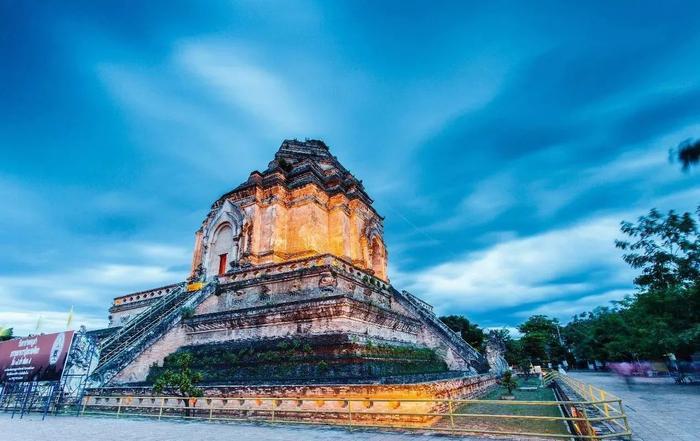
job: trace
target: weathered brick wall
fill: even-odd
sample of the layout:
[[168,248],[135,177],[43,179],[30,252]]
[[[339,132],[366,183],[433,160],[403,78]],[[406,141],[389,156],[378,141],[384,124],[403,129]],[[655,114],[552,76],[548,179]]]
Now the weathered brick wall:
[[395,300],[388,286],[347,263],[332,256],[323,256],[248,270],[224,276],[217,294],[207,298],[197,307],[194,317],[184,321],[185,325],[169,331],[159,342],[139,356],[129,367],[111,382],[116,384],[144,381],[152,362],[161,363],[164,357],[181,346],[234,341],[250,341],[275,338],[300,338],[317,335],[339,334],[360,335],[376,339],[431,348],[441,355],[451,370],[467,370],[468,365],[440,335],[424,323],[416,313]]
[[166,333],[164,337],[160,339],[154,344],[145,350],[131,363],[114,377],[111,382],[113,384],[119,384],[145,381],[150,367],[154,363],[162,365],[164,358],[186,344],[186,333],[181,326],[177,326]]

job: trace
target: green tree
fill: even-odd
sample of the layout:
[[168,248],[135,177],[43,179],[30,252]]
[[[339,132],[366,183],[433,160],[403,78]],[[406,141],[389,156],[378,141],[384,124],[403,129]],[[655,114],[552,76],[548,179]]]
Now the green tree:
[[507,389],[509,395],[512,395],[512,391],[516,388],[517,388],[517,381],[513,378],[512,373],[509,369],[508,372],[507,370],[503,375],[503,376],[500,381],[500,384]]
[[630,345],[631,333],[630,325],[622,315],[620,306],[626,302],[620,302],[612,308],[608,307],[599,307],[590,312],[575,316],[571,322],[562,329],[562,336],[567,344],[572,350],[574,358],[582,363],[587,361],[626,360],[632,359],[634,355]]
[[[565,328],[563,333],[577,360],[597,360],[606,361],[662,358],[666,353],[673,353],[680,358],[689,358],[692,353],[700,350],[700,240],[697,220],[689,213],[678,214],[671,210],[666,216],[655,210],[651,210],[648,215],[640,217],[637,223],[622,222],[621,230],[630,238],[616,241],[616,246],[626,252],[623,257],[626,262],[642,273],[634,279],[639,291],[619,302],[614,302],[613,307],[601,307],[575,317]],[[700,217],[700,206],[696,212]]]
[[466,317],[455,315],[448,316],[444,316],[440,317],[440,320],[451,329],[456,332],[468,343],[476,349],[480,351],[484,350],[485,333],[483,331],[479,326],[470,322]]
[[508,329],[504,328],[502,329],[489,331],[493,334],[502,342],[505,348],[504,357],[509,365],[510,366],[514,366],[521,370],[527,381],[530,377],[530,371],[532,364],[530,358],[524,353],[521,340],[512,338]]
[[641,291],[610,307],[599,307],[590,312],[575,317],[562,331],[567,343],[571,346],[575,359],[582,362],[586,360],[614,361],[644,359],[659,359],[668,353],[675,353],[678,357],[687,359],[692,354],[700,349],[700,290],[697,284],[689,287],[678,287]]
[[13,338],[13,328],[5,327],[0,327],[0,341],[4,341],[9,340]]
[[690,286],[677,286],[664,289],[651,290],[639,293],[630,301],[626,309],[621,312],[622,320],[630,324],[631,332],[630,338],[625,342],[634,353],[635,357],[644,358],[659,358],[668,353],[674,353],[681,358],[689,358],[692,353],[700,350],[700,282]]
[[520,339],[521,348],[523,356],[528,359],[534,364],[544,364],[550,362],[555,364],[564,360],[566,356],[566,352],[560,340],[559,327],[559,321],[543,315],[534,315],[517,328],[523,335]]
[[[621,222],[621,231],[629,236],[629,240],[616,240],[616,246],[626,252],[622,258],[633,268],[641,270],[641,274],[633,281],[643,290],[653,289],[662,290],[677,286],[689,286],[700,281],[700,237],[696,222],[691,214],[687,212],[679,215],[672,210],[665,216],[653,208],[648,215],[640,217],[636,224],[625,221]],[[696,212],[700,218],[700,206]]]
[[156,394],[163,394],[161,393],[176,395],[183,397],[186,411],[186,416],[190,416],[190,398],[203,396],[203,391],[195,385],[202,381],[202,374],[191,369],[193,359],[192,354],[185,352],[177,352],[170,356],[172,364],[176,369],[167,369],[153,380],[153,389]]

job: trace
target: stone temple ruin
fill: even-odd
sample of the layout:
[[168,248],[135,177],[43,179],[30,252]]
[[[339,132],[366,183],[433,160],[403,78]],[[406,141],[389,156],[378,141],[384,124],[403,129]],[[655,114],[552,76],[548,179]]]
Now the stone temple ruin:
[[[264,172],[253,171],[245,182],[216,200],[195,236],[191,278],[184,282],[116,297],[110,311],[110,328],[101,331],[100,360],[91,377],[94,387],[126,388],[149,384],[149,377],[168,366],[169,355],[181,350],[195,354],[195,368],[204,372],[204,386],[234,394],[237,387],[249,394],[314,394],[323,386],[323,395],[341,393],[332,387],[341,387],[345,396],[355,393],[365,396],[415,393],[427,396],[466,396],[493,383],[487,359],[448,328],[435,315],[431,306],[408,292],[394,289],[387,276],[387,250],[383,236],[383,218],[376,212],[361,182],[342,166],[321,140],[285,140]],[[297,385],[291,392],[287,385]]]

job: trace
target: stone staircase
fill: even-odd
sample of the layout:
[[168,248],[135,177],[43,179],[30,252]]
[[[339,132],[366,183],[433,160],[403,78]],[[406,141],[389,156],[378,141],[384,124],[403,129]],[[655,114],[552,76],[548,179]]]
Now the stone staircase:
[[457,333],[453,331],[438,318],[433,311],[432,306],[421,300],[407,291],[399,291],[392,287],[391,290],[395,298],[401,305],[417,314],[423,324],[427,326],[434,332],[439,335],[446,344],[468,364],[471,369],[478,373],[486,373],[489,369],[488,363],[485,357],[468,343]]
[[191,292],[187,290],[186,283],[181,283],[172,292],[155,302],[147,309],[129,321],[117,332],[100,343],[100,357],[97,365],[90,377],[91,383],[96,386],[103,386],[108,382],[146,349],[158,340],[168,331],[182,322],[182,310],[187,307],[194,308],[216,290],[216,283],[210,283],[199,290]]

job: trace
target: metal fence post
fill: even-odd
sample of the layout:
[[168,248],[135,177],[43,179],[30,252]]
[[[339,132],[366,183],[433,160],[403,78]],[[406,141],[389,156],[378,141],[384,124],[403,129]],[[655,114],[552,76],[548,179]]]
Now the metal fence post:
[[83,399],[83,403],[82,408],[79,415],[80,416],[84,415],[88,401],[89,401],[90,396],[86,395]]
[[623,419],[626,431],[627,432],[629,433],[628,438],[630,440],[632,440],[632,434],[631,427],[630,427],[628,419],[624,411],[623,406],[622,400],[618,400],[619,408],[620,408],[620,412],[623,417]]
[[162,416],[164,403],[165,399],[166,398],[161,398],[160,408],[159,413],[158,420],[160,420]]
[[122,403],[122,399],[120,397],[118,403],[118,405],[117,418],[119,418],[121,410]]
[[[609,418],[609,406],[607,402],[605,402],[604,404],[603,402],[604,408],[604,412],[607,418],[608,416]],[[600,396],[602,401],[606,401],[606,392],[603,390],[600,391]]]
[[348,401],[348,418],[350,430],[352,430],[353,423],[351,407],[352,403],[352,401]]
[[455,429],[453,411],[453,401],[451,400],[448,401],[449,411],[449,415],[450,419],[451,427],[453,430]]

